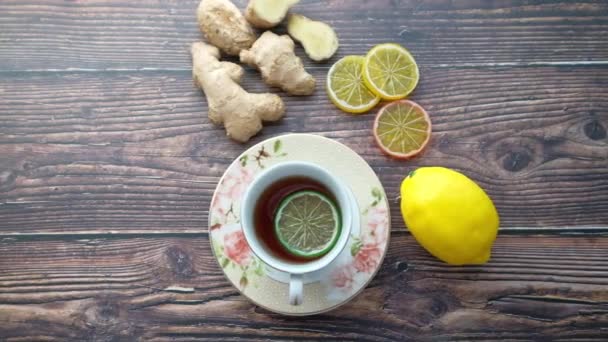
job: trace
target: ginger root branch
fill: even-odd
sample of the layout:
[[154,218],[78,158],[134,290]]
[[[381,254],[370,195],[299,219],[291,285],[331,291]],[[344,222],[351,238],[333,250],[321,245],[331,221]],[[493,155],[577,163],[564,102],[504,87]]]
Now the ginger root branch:
[[313,76],[306,72],[300,58],[295,55],[294,50],[295,45],[292,39],[288,35],[279,36],[267,30],[252,46],[251,49],[241,51],[240,56],[240,61],[251,66],[257,67],[260,71],[264,80],[268,85],[279,87],[290,94],[295,95],[309,95],[313,93],[316,85],[316,82]]
[[239,142],[246,142],[262,129],[262,121],[276,121],[282,118],[285,110],[284,104],[280,97],[274,94],[252,94],[245,91],[239,84],[244,70],[234,63],[219,61],[220,55],[219,48],[200,42],[191,45],[191,52],[193,60],[193,77],[197,86],[203,90],[207,98],[209,110],[208,115],[210,120],[216,124],[223,124],[229,137]]
[[294,39],[302,44],[308,56],[315,61],[322,61],[331,58],[338,49],[339,43],[337,35],[333,29],[328,25],[319,21],[314,21],[301,15],[295,14],[290,14],[287,27],[289,35]]
[[271,28],[279,24],[285,17],[289,9],[300,1],[298,0],[250,0],[245,13],[246,19],[255,27],[265,29]]
[[211,44],[219,48],[225,53],[231,55],[238,55],[241,50],[249,48],[256,40],[256,36],[252,28],[240,11],[230,0],[202,0],[197,9],[197,18],[200,29]]

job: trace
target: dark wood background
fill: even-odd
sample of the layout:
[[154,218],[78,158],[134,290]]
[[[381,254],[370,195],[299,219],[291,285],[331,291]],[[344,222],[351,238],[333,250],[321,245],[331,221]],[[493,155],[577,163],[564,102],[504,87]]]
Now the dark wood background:
[[[89,1],[35,0],[0,0],[0,340],[84,341],[171,341],[248,339],[305,340],[336,338],[355,341],[420,340],[608,340],[608,97],[608,3],[604,1],[431,0],[301,1],[295,11],[334,25],[342,42],[338,55],[326,64],[310,63],[299,46],[297,52],[318,80],[323,80],[330,65],[345,54],[362,54],[379,42],[398,42],[410,49],[421,67],[421,82],[411,98],[427,108],[435,125],[431,146],[421,158],[406,162],[386,159],[373,144],[370,132],[373,115],[349,116],[332,107],[321,86],[313,97],[285,97],[289,113],[281,123],[270,125],[246,146],[231,142],[207,120],[205,96],[193,86],[188,44],[201,38],[195,19],[196,0]],[[227,282],[211,254],[206,226],[210,197],[226,166],[249,145],[285,132],[312,132],[336,139],[362,155],[378,173],[392,201],[393,229],[388,255],[377,277],[361,295],[339,310],[307,318],[282,317],[252,305]],[[398,211],[398,187],[405,174],[422,165],[440,165],[458,169],[475,179],[494,199],[503,221],[491,262],[481,267],[450,267],[429,256],[406,231]],[[243,85],[251,91],[266,91],[258,73],[248,68]],[[170,286],[182,287],[182,291],[167,291]],[[243,9],[245,0],[235,1]]]

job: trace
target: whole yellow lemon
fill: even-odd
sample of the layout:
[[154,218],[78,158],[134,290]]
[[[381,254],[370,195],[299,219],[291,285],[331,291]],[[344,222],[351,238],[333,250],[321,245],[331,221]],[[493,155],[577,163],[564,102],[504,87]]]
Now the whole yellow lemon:
[[492,245],[496,238],[499,225],[499,217],[495,207],[487,194],[474,182],[464,175],[456,171],[441,167],[424,167],[411,172],[403,181],[401,185],[401,210],[406,225],[415,238],[426,250],[439,259],[449,264],[457,265],[474,264],[483,264],[490,259]]

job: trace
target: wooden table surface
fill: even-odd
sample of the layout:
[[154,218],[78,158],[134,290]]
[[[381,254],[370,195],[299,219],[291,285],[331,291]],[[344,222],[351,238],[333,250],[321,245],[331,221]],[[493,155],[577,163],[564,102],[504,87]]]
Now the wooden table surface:
[[[286,97],[288,115],[244,146],[232,142],[206,119],[206,99],[193,85],[188,44],[201,39],[195,20],[196,0],[86,1],[50,0],[0,0],[0,341],[75,341],[306,340],[334,338],[357,341],[418,340],[608,340],[608,104],[608,3],[604,1],[471,0],[453,1],[356,0],[302,1],[294,11],[331,23],[341,37],[339,54],[325,64],[310,63],[299,46],[297,52],[320,82],[331,64],[344,55],[365,53],[374,44],[397,41],[410,49],[421,67],[421,82],[411,98],[427,108],[434,124],[432,143],[422,157],[408,162],[390,160],[379,153],[369,133],[374,115],[348,116],[332,106],[320,85],[313,97]],[[248,146],[285,132],[310,132],[333,138],[351,147],[373,166],[391,198],[393,228],[389,252],[378,275],[361,295],[336,311],[305,318],[286,318],[252,305],[228,283],[211,254],[206,224],[211,195],[226,166]],[[491,261],[482,267],[450,267],[429,256],[406,231],[398,210],[398,186],[406,173],[423,165],[439,165],[459,169],[480,183],[494,200],[503,221]],[[248,67],[243,86],[252,91],[266,91],[258,73]],[[165,291],[170,285],[192,290]]]

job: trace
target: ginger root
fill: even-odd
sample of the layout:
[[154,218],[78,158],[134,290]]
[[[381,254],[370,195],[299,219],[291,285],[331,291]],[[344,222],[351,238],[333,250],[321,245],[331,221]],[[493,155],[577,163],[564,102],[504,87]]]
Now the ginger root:
[[294,53],[294,49],[295,45],[292,39],[287,35],[279,36],[267,30],[252,46],[251,49],[241,51],[240,56],[240,61],[251,66],[257,67],[260,71],[264,80],[268,85],[282,88],[285,91],[293,95],[309,95],[313,93],[315,88],[316,82],[313,76],[306,72],[301,60]]
[[328,25],[322,22],[312,20],[304,16],[296,14],[292,14],[289,16],[287,28],[290,36],[302,44],[308,56],[315,61],[322,61],[328,59],[334,55],[338,48],[339,44],[337,35],[333,29]]
[[255,27],[265,29],[271,28],[279,24],[285,17],[289,9],[294,5],[300,1],[298,0],[250,0],[245,13],[246,19]]
[[197,9],[197,18],[200,30],[204,33],[208,41],[213,45],[221,49],[224,53],[232,55],[238,55],[241,50],[249,48],[256,40],[256,36],[252,28],[236,6],[229,0],[202,0]]
[[229,137],[239,142],[246,142],[262,129],[262,121],[276,121],[282,118],[285,110],[284,104],[280,97],[274,94],[251,94],[242,89],[239,84],[243,73],[242,67],[233,63],[219,61],[220,53],[217,47],[200,42],[191,45],[191,52],[193,60],[193,76],[196,84],[204,91],[207,98],[209,110],[208,115],[210,120],[216,124],[223,124]]

